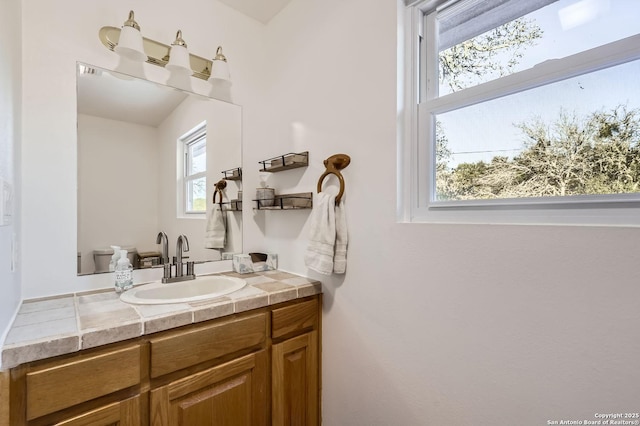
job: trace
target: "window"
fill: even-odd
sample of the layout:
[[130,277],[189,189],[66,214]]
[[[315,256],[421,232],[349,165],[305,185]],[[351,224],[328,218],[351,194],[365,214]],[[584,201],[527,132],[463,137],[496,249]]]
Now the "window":
[[611,223],[640,224],[640,78],[640,27],[635,17],[640,16],[640,2],[629,0],[498,0],[488,1],[466,0],[439,2],[432,0],[413,6],[411,65],[416,72],[410,79],[417,128],[409,149],[416,159],[408,176],[411,220],[420,221]]
[[181,195],[182,212],[186,215],[206,213],[206,166],[207,162],[206,141],[206,123],[203,122],[183,136],[179,140],[179,145],[183,154],[184,164],[181,182],[181,191],[177,192]]

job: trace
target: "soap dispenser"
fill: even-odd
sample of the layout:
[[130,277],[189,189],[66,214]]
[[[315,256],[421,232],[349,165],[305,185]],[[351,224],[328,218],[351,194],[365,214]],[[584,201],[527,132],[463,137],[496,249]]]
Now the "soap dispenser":
[[109,266],[109,272],[114,272],[116,268],[118,259],[119,260],[121,247],[113,245],[109,247],[113,250],[113,254],[110,261]]
[[132,274],[133,268],[127,256],[127,250],[119,250],[120,257],[117,262],[115,270],[115,290],[119,293],[129,289],[133,286]]

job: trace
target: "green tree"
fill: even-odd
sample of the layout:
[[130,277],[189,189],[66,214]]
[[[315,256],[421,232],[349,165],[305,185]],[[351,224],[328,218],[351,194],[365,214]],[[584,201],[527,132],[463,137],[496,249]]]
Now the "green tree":
[[619,106],[610,111],[593,113],[589,122],[593,134],[594,146],[588,159],[593,168],[593,177],[588,183],[586,191],[593,194],[604,193],[626,193],[639,192],[640,168],[640,109],[628,110],[626,106]]
[[[440,81],[448,85],[453,91],[465,88],[487,79],[486,76],[491,74],[502,75],[512,72],[522,56],[524,50],[542,36],[543,32],[533,21],[523,18],[519,18],[485,33],[444,50],[439,55]],[[470,188],[476,184],[470,179],[478,173],[470,170],[479,166],[470,164],[469,170],[460,170],[456,172],[450,169],[449,164],[452,154],[448,147],[448,140],[441,122],[436,122],[436,193],[439,199],[451,199],[462,193],[470,196],[475,191]]]
[[456,195],[456,199],[475,198],[512,198],[640,192],[640,109],[629,110],[626,106],[619,106],[609,111],[596,111],[583,118],[561,110],[555,123],[547,124],[538,117],[516,126],[523,131],[525,149],[511,160],[505,157],[496,157],[487,165],[482,162],[474,163],[476,173],[469,178],[470,165],[460,166],[448,178],[453,181],[474,181]]
[[487,80],[489,76],[501,76],[511,73],[522,57],[525,49],[535,44],[537,39],[541,38],[544,32],[530,19],[518,18],[478,36],[453,46],[439,53],[440,81],[450,87],[453,92]]
[[449,169],[448,165],[452,154],[448,147],[448,140],[443,130],[442,123],[436,120],[436,144],[435,148],[436,166],[436,194],[442,199],[448,199],[456,193],[452,180],[452,173]]
[[[481,182],[480,178],[486,175],[489,165],[483,161],[479,161],[474,163],[461,163],[453,170],[451,178],[457,199],[478,198],[478,194],[481,194],[487,192],[486,184]],[[499,161],[499,158],[495,157],[493,161]]]

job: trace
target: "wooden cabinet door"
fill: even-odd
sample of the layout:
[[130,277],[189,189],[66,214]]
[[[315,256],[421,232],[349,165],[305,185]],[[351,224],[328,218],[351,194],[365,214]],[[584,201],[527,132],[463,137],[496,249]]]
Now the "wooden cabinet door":
[[319,372],[317,331],[313,331],[272,346],[272,424],[277,426],[290,425],[319,425]]
[[151,408],[150,419],[152,425],[242,426],[267,425],[267,396],[268,360],[267,353],[263,350],[175,381],[152,391],[150,403]]
[[139,426],[141,423],[140,400],[140,396],[136,396],[129,399],[104,406],[78,416],[55,423],[54,426]]

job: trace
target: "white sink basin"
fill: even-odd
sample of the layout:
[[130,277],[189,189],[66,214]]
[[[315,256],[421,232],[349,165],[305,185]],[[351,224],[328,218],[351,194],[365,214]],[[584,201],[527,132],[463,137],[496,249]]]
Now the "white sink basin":
[[193,280],[167,284],[159,283],[158,282],[135,287],[121,294],[120,298],[123,302],[135,304],[164,304],[189,302],[213,298],[228,294],[243,288],[246,284],[245,280],[233,277],[221,276],[200,276]]

